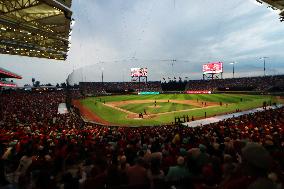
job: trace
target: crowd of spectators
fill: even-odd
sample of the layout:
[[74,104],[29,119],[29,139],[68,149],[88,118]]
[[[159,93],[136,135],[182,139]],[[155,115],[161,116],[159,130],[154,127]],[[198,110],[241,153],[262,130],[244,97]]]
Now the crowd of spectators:
[[14,124],[20,123],[23,124],[33,122],[46,121],[48,118],[57,116],[57,109],[59,103],[65,102],[65,91],[45,92],[23,92],[11,91],[7,94],[1,94],[1,103],[0,107],[1,109],[0,118],[1,122],[7,124],[8,127]]
[[203,80],[176,81],[160,82],[141,82],[139,85],[139,82],[82,82],[80,84],[80,89],[86,94],[94,94],[117,93],[123,93],[132,92],[147,91],[158,92],[165,91],[163,92],[172,91],[188,91],[186,90],[195,91],[199,91],[203,90],[214,91],[218,90],[221,91],[252,91],[275,92],[284,91],[284,75],[275,75],[277,76],[254,77],[232,78],[225,79]]
[[187,84],[187,81],[183,81],[179,80],[181,81],[170,81],[162,83],[162,90],[165,91],[184,91]]
[[278,75],[274,76],[256,77],[232,78],[226,79],[204,80],[190,80],[186,86],[186,90],[208,90],[213,91],[218,90],[225,91],[223,90],[245,91],[284,91],[284,75]]
[[78,88],[71,88],[73,87],[69,88],[65,91],[67,91],[66,96],[70,97],[72,99],[79,99],[83,98],[83,96],[82,91]]
[[80,89],[81,90],[86,94],[95,94],[114,93],[118,93],[137,92],[143,91],[160,92],[161,90],[161,83],[158,81],[154,81],[149,82],[101,82],[81,82],[79,83]]
[[83,122],[80,117],[72,112],[65,114],[57,114],[58,104],[65,101],[64,91],[53,92],[1,94],[0,115],[0,139],[1,143],[0,150],[1,157],[0,170],[0,180],[1,188],[71,189],[124,188],[188,188],[199,189],[203,188],[244,189],[264,188],[277,189],[283,188],[284,153],[284,108],[270,109],[265,111],[225,120],[217,123],[196,128],[168,125],[170,126],[129,128],[125,127],[107,127]]

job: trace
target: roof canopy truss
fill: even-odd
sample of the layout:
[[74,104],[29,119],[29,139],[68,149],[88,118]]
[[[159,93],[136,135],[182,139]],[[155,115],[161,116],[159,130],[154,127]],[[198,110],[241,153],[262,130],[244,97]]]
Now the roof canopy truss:
[[69,49],[69,37],[72,12],[70,10],[71,0],[62,1],[50,0],[0,0],[0,53],[45,58],[64,60],[67,58],[67,53]]
[[281,22],[284,21],[284,0],[255,0],[261,3],[263,3],[263,2],[269,5],[269,7],[273,9],[274,10],[279,10],[280,12],[280,20]]

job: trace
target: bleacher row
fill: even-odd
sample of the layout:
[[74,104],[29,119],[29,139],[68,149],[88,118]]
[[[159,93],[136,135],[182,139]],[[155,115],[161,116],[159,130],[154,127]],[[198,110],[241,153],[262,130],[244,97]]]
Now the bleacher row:
[[137,82],[80,82],[79,85],[81,90],[85,92],[83,93],[89,93],[93,94],[100,93],[125,93],[129,92],[148,91],[157,91],[157,92],[161,91],[161,86],[160,82],[146,82],[148,83],[143,82],[139,83]]
[[186,90],[210,90],[212,91],[217,90],[226,91],[224,90],[241,91],[284,91],[284,75],[278,75],[274,76],[256,77],[232,78],[227,79],[209,80],[193,80],[187,83]]
[[165,91],[188,91],[186,90],[195,91],[203,90],[218,91],[252,91],[275,92],[284,91],[284,75],[275,75],[277,76],[255,77],[233,78],[226,79],[208,80],[201,80],[179,81],[171,81],[162,83],[158,81],[154,82],[140,82],[142,83],[134,82],[80,82],[79,86],[82,91],[87,94],[116,93],[136,92],[141,91],[154,91],[158,92]]

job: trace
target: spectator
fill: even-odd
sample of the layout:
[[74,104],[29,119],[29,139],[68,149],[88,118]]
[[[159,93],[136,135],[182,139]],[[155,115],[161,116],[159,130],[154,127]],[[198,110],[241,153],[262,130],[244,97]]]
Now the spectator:
[[128,180],[128,184],[131,186],[140,185],[146,185],[150,182],[149,181],[147,177],[147,172],[145,168],[143,167],[144,163],[144,160],[142,158],[138,158],[135,165],[128,168],[127,172]]
[[149,178],[151,186],[151,188],[156,188],[160,186],[160,183],[162,183],[164,179],[165,176],[163,171],[161,170],[160,166],[161,162],[160,158],[152,158],[151,160],[151,164],[150,169],[148,169],[147,173],[147,177]]
[[191,176],[189,173],[189,172],[186,168],[184,164],[184,158],[180,156],[177,159],[177,165],[175,166],[171,166],[169,169],[169,171],[166,177],[167,180],[170,181],[179,181],[183,179],[187,178]]

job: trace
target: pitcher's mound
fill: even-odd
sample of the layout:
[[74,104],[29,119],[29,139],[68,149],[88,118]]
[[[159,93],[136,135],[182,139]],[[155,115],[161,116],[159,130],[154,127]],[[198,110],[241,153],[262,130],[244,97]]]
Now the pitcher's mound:
[[153,106],[147,106],[150,108],[160,108],[162,106],[156,105],[157,106],[151,105]]

